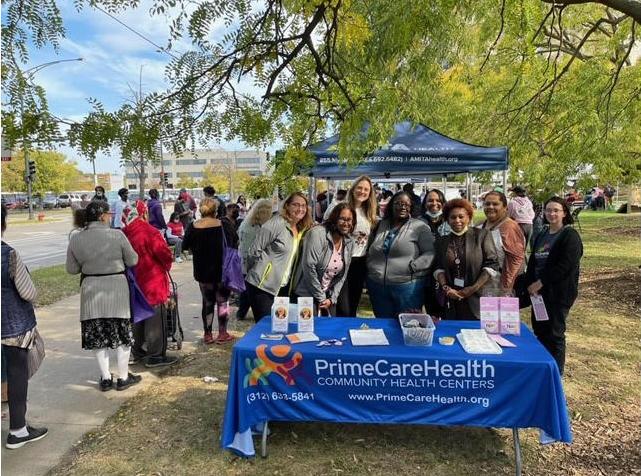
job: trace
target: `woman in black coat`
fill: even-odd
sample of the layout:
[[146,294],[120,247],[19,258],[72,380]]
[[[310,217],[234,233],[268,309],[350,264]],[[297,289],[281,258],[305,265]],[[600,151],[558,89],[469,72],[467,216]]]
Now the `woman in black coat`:
[[544,204],[544,220],[550,225],[542,230],[532,239],[532,250],[527,267],[526,282],[528,292],[532,295],[539,294],[543,297],[549,319],[545,321],[537,321],[532,310],[532,324],[535,335],[556,360],[561,374],[563,374],[565,359],[565,333],[567,316],[578,294],[579,263],[583,253],[583,245],[579,234],[570,225],[573,221],[568,204],[561,197],[552,197]]

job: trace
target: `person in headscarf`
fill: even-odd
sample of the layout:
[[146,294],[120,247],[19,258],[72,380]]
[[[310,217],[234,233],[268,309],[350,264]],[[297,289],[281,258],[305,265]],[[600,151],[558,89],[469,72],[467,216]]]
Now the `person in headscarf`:
[[170,365],[176,362],[177,358],[166,355],[167,347],[167,340],[165,324],[167,310],[166,306],[170,293],[168,273],[171,269],[173,261],[173,255],[162,235],[152,226],[148,222],[148,211],[144,202],[139,199],[126,215],[124,233],[138,255],[138,263],[133,269],[136,281],[148,302],[155,310],[155,315],[133,326],[134,342],[132,350],[134,361],[145,360],[145,367],[157,367]]

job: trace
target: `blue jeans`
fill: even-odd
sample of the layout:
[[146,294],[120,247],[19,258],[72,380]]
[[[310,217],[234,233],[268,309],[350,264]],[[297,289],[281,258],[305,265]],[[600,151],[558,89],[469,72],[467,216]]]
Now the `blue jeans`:
[[422,312],[423,298],[425,283],[425,277],[401,284],[383,284],[375,282],[368,278],[367,283],[368,292],[374,313],[377,318],[396,318],[400,313],[407,312]]

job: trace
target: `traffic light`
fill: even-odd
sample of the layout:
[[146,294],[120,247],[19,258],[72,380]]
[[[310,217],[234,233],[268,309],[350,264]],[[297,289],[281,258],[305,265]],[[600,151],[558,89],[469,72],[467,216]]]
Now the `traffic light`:
[[168,185],[169,173],[165,172],[163,173],[161,173],[161,184],[166,186]]
[[36,165],[35,161],[29,159],[28,164],[28,175],[29,179],[33,181],[35,179],[36,173]]

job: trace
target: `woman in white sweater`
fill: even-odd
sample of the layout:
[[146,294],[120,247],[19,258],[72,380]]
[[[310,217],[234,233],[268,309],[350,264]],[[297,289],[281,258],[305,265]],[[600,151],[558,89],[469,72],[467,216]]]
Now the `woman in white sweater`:
[[[357,223],[352,235],[354,245],[350,267],[336,304],[336,315],[343,317],[356,317],[367,271],[366,266],[366,252],[367,244],[372,228],[378,222],[377,211],[377,199],[371,179],[367,176],[360,176],[353,183],[347,194],[347,203],[356,211]],[[332,210],[328,208],[325,215],[329,216]]]

